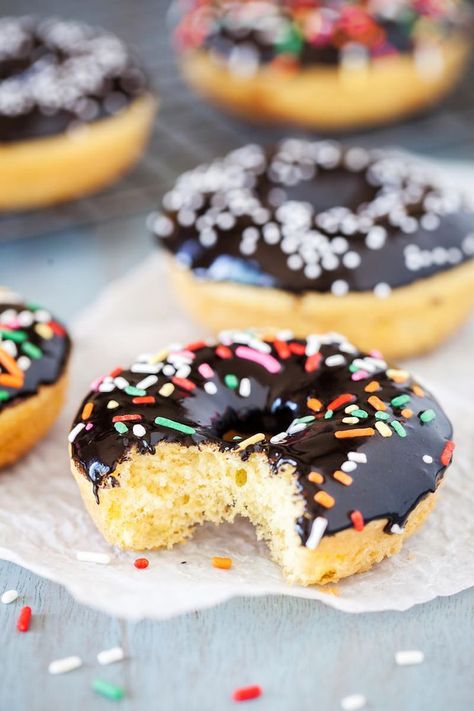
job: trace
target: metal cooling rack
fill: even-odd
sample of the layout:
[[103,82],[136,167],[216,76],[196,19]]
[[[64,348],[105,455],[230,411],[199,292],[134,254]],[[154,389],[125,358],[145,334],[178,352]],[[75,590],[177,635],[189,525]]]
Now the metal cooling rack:
[[[135,47],[142,58],[159,93],[160,108],[151,142],[138,166],[125,177],[108,189],[94,196],[46,210],[6,215],[0,218],[0,242],[70,230],[80,226],[99,223],[147,212],[155,208],[160,197],[182,171],[250,141],[269,143],[289,133],[308,136],[308,132],[254,126],[226,115],[201,100],[185,87],[174,60],[167,17],[168,2],[161,0],[84,0],[80,5],[70,0],[41,0],[41,14],[56,14],[65,17],[79,17],[90,23],[103,25],[118,33]],[[474,114],[474,62],[457,91],[435,111],[396,125],[345,136],[346,141],[356,140],[363,146],[395,145],[434,157],[454,159],[474,160],[474,135],[472,129]],[[18,14],[39,11],[34,0],[1,0],[1,14]]]

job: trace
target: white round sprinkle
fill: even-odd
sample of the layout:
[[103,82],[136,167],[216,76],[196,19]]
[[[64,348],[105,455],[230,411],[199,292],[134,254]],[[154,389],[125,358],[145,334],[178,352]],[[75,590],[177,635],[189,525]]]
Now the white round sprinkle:
[[341,699],[341,708],[345,711],[357,711],[366,707],[367,703],[367,700],[365,696],[361,694],[352,694]]
[[55,675],[69,672],[78,668],[82,666],[82,661],[80,657],[76,656],[72,656],[56,660],[51,662],[48,667],[49,674]]
[[17,590],[12,589],[4,592],[1,597],[1,602],[4,604],[9,604],[13,602],[17,599],[19,594]]
[[146,431],[144,426],[140,424],[135,424],[133,427],[133,434],[137,437],[141,438],[145,436],[146,435]]
[[341,466],[342,471],[346,472],[347,473],[354,471],[357,467],[357,463],[349,460],[350,461],[345,461]]
[[386,298],[390,296],[391,292],[391,287],[386,283],[382,282],[377,284],[374,288],[374,295],[378,298]]
[[396,664],[400,666],[404,666],[420,664],[424,661],[424,653],[420,650],[403,650],[396,652],[395,657]]
[[89,562],[99,564],[108,565],[112,559],[109,555],[101,553],[84,551],[76,551],[76,560],[83,562]]
[[434,463],[433,462],[433,457],[429,455],[425,454],[424,456],[423,454],[423,461],[428,464]]
[[354,269],[359,266],[361,262],[361,258],[359,254],[353,251],[349,251],[342,258],[343,265],[349,269]]
[[117,646],[110,649],[101,651],[97,655],[97,659],[100,665],[106,665],[120,661],[124,659],[124,651],[122,647]]
[[347,294],[349,290],[349,286],[347,282],[343,280],[337,280],[332,283],[331,287],[331,291],[334,295],[338,296],[342,296]]
[[404,533],[404,529],[398,524],[393,524],[390,529],[391,533],[396,535],[400,535]]
[[386,239],[387,233],[384,227],[378,226],[373,226],[369,231],[366,237],[365,241],[368,248],[374,250],[380,249],[384,246]]
[[204,385],[204,390],[209,394],[214,395],[217,391],[217,386],[212,382],[206,382]]

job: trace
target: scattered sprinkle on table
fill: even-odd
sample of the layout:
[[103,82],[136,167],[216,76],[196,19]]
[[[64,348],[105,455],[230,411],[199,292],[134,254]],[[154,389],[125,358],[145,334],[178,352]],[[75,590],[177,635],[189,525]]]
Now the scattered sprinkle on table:
[[230,569],[232,566],[232,559],[228,557],[213,557],[212,559],[212,563],[213,567],[221,569]]
[[106,650],[103,650],[97,654],[97,659],[100,665],[106,665],[121,661],[124,659],[124,652],[123,647],[117,646]]
[[253,685],[246,687],[242,687],[235,690],[232,695],[233,700],[238,702],[245,701],[257,698],[262,695],[262,688],[258,685]]
[[77,560],[83,562],[90,562],[98,564],[107,565],[111,562],[111,558],[109,555],[101,553],[85,551],[77,551],[76,556]]
[[66,673],[74,670],[82,666],[82,659],[78,656],[72,656],[52,661],[48,666],[48,670],[50,674],[55,675]]
[[27,606],[22,607],[16,624],[18,631],[22,632],[26,632],[29,630],[32,614],[31,607]]
[[138,569],[146,569],[149,565],[149,560],[146,558],[137,558],[134,562],[134,566]]
[[424,661],[424,653],[420,650],[402,650],[395,653],[395,660],[398,666],[406,666],[419,664]]
[[125,692],[123,688],[119,686],[102,679],[96,678],[92,683],[92,689],[98,694],[112,700],[118,701],[124,698]]
[[15,601],[18,597],[18,591],[13,589],[4,592],[1,597],[1,602],[4,604],[9,604]]
[[341,699],[341,708],[345,711],[357,711],[366,707],[367,704],[367,700],[365,696],[361,694],[353,694],[345,697]]

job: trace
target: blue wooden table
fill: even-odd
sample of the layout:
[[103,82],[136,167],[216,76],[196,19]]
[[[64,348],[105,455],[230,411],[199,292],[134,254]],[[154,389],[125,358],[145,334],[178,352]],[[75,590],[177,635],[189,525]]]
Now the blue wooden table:
[[[112,702],[93,694],[90,681],[99,676],[125,687],[127,697],[118,706],[124,710],[219,711],[235,707],[229,696],[235,687],[255,683],[263,686],[263,697],[250,703],[251,708],[272,711],[338,710],[342,696],[356,692],[366,695],[370,709],[409,711],[465,710],[474,708],[474,590],[434,601],[404,613],[381,613],[355,616],[339,613],[317,602],[279,597],[232,601],[212,610],[191,614],[166,622],[125,623],[77,604],[65,590],[16,566],[0,561],[0,592],[14,587],[21,593],[18,602],[0,606],[0,711],[92,711],[109,708]],[[76,16],[111,27],[137,45],[160,88],[162,108],[151,145],[139,167],[129,176],[99,196],[44,212],[0,218],[0,283],[6,283],[33,299],[49,305],[65,320],[70,320],[97,296],[104,285],[140,262],[153,248],[145,227],[145,216],[179,171],[249,140],[272,140],[283,132],[255,129],[218,113],[193,97],[180,81],[170,52],[165,24],[166,3],[155,0],[85,0],[80,4],[65,0],[43,0],[40,11]],[[363,145],[390,143],[442,158],[474,160],[472,121],[474,110],[474,85],[472,71],[459,91],[437,111],[405,123],[356,136]],[[83,657],[83,668],[55,678],[47,673],[49,661],[73,654]],[[421,666],[401,668],[394,664],[394,651],[409,648],[423,649],[427,659]],[[95,660],[98,651],[119,644],[126,650],[126,661],[101,669]],[[22,604],[30,604],[36,614],[29,634],[16,633],[15,619]],[[38,10],[33,0],[2,0],[1,11],[15,13]]]

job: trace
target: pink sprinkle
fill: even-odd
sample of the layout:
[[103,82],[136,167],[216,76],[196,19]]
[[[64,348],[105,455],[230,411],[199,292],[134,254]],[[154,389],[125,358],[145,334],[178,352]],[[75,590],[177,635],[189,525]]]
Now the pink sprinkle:
[[363,370],[359,370],[352,374],[352,378],[350,378],[354,381],[357,381],[362,380],[368,377],[369,377],[369,373],[367,371]]
[[91,383],[90,388],[92,391],[97,392],[101,383],[103,382],[104,378],[103,376],[102,376],[98,378]]
[[199,373],[206,379],[211,378],[215,375],[213,370],[208,363],[202,363],[198,368]]
[[245,346],[239,346],[235,352],[237,357],[238,357],[255,362],[261,365],[271,373],[278,373],[281,369],[281,364],[272,356],[266,353],[261,352]]
[[376,349],[374,349],[370,351],[369,355],[374,358],[383,358],[383,354],[378,350]]
[[88,422],[85,427],[86,431],[88,431],[92,429],[93,428],[93,424],[92,422]]

